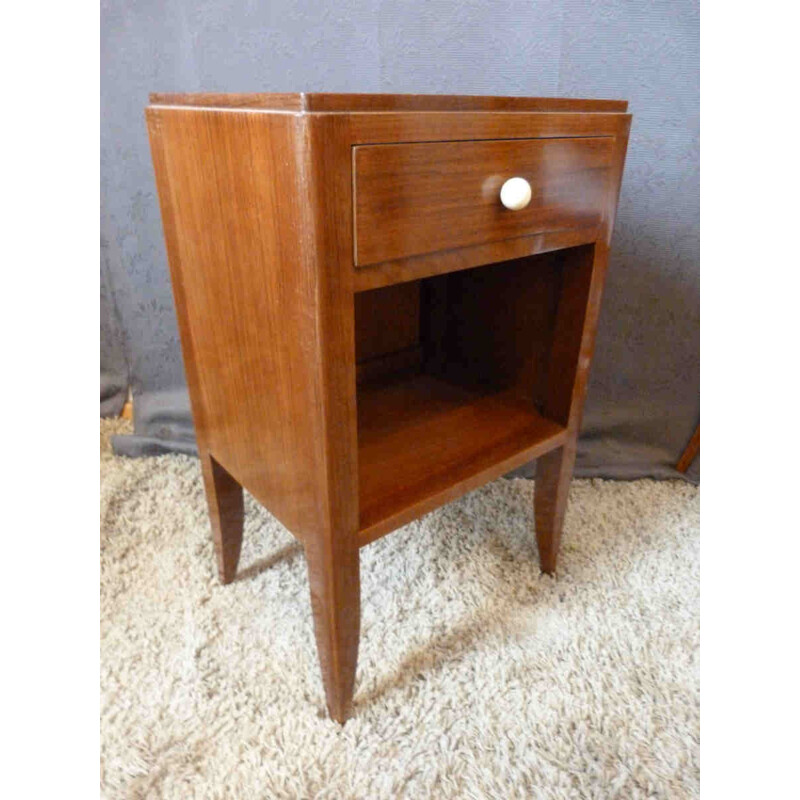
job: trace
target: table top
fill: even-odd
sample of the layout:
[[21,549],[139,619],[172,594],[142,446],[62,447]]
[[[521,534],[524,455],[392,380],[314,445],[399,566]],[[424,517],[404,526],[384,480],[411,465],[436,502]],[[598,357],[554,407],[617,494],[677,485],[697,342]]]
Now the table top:
[[150,104],[230,108],[248,108],[280,111],[313,112],[460,111],[578,112],[585,113],[622,113],[627,110],[628,102],[620,100],[495,96],[464,95],[378,94],[300,93],[151,93]]

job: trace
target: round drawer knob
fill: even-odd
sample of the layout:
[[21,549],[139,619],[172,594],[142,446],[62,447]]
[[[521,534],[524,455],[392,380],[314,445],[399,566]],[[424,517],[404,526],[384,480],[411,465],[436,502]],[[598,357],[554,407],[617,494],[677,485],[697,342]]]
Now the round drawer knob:
[[526,179],[519,177],[514,177],[505,181],[501,188],[500,195],[500,199],[502,203],[506,208],[514,211],[524,209],[530,202],[532,193],[530,184]]

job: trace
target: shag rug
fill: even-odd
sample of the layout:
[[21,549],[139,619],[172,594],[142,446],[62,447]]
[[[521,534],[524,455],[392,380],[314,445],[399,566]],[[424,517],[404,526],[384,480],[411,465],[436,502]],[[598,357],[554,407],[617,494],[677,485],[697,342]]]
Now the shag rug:
[[108,434],[128,430],[118,421],[101,421],[101,784],[105,798],[316,798],[326,800],[397,798],[687,798],[699,794],[699,489],[682,482],[578,480],[572,486],[557,578],[540,575],[533,532],[531,480],[502,478],[362,549],[362,630],[353,718],[343,727],[327,719],[313,633],[306,568],[302,548],[273,517],[249,497],[239,579],[225,588],[218,584],[198,460],[178,455],[132,460],[111,455]]

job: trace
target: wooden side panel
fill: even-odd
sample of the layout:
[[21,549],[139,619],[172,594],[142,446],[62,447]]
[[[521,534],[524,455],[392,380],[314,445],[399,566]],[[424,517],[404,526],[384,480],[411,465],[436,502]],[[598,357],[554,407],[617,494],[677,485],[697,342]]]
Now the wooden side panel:
[[537,463],[534,503],[536,534],[542,570],[548,573],[555,572],[586,394],[609,258],[609,245],[613,229],[627,148],[631,118],[627,116],[621,119],[616,137],[602,237],[593,245],[577,248],[564,254],[563,275],[555,328],[544,386],[544,413],[567,427],[568,437],[563,446],[544,455]]
[[512,389],[541,407],[541,376],[546,367],[558,299],[561,254],[556,252],[525,258],[437,277],[428,281],[432,288],[439,286],[440,302],[431,308],[431,316],[442,318],[439,348],[433,340],[428,344],[436,349],[437,357],[428,362],[431,369],[463,384],[502,389]]
[[356,360],[359,362],[419,346],[420,330],[420,283],[405,283],[385,288],[355,294]]
[[579,427],[593,350],[607,263],[607,249],[603,243],[574,249],[564,254],[562,280],[557,316],[545,383],[546,387],[543,410],[546,416],[567,427],[576,435]]
[[346,118],[335,115],[307,115],[304,119],[308,169],[304,202],[312,210],[310,226],[314,236],[313,248],[318,284],[317,288],[320,379],[320,399],[323,417],[326,467],[328,478],[328,517],[332,535],[343,541],[355,538],[358,516],[358,500],[354,289],[350,255],[352,251],[352,196],[349,129]]
[[[356,147],[354,153],[356,265],[361,266],[425,253],[468,246],[549,231],[589,227],[600,223],[607,199],[608,176],[613,140],[610,136],[581,138],[500,140],[475,142],[437,142]],[[499,199],[502,182],[514,176],[525,178],[532,187],[532,198],[528,207],[514,212],[504,208]]]
[[576,444],[582,416],[608,259],[608,250],[604,241],[564,252],[562,282],[554,331],[544,383],[543,414],[567,428],[567,439],[564,446],[541,457],[537,464],[534,503],[536,534],[542,570],[552,574],[555,570],[576,452]]
[[311,248],[303,169],[305,153],[300,145],[302,120],[295,116],[149,107],[147,115],[187,375],[201,454],[206,451],[299,537],[320,527],[322,468],[316,276],[308,254]]
[[422,348],[420,342],[420,282],[411,282],[354,294],[357,374],[357,383],[371,382],[390,376],[418,372],[422,363]]

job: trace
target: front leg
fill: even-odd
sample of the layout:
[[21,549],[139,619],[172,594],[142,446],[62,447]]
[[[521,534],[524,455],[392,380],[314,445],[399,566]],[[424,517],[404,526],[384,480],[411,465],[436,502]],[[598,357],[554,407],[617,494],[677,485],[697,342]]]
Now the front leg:
[[539,552],[541,571],[552,575],[555,571],[575,458],[575,444],[574,440],[540,457],[537,461],[534,491],[534,513],[536,538]]
[[337,722],[344,723],[351,711],[358,651],[360,624],[360,583],[358,546],[353,544],[345,546],[321,537],[311,539],[306,545],[306,552],[313,614],[318,653],[329,714]]
[[561,289],[546,375],[547,379],[543,408],[544,416],[563,425],[568,430],[568,438],[563,446],[537,459],[534,505],[535,527],[542,571],[551,574],[555,572],[567,501],[576,455],[576,446],[586,393],[608,256],[608,248],[604,242],[599,241],[594,244],[565,251],[562,257]]

